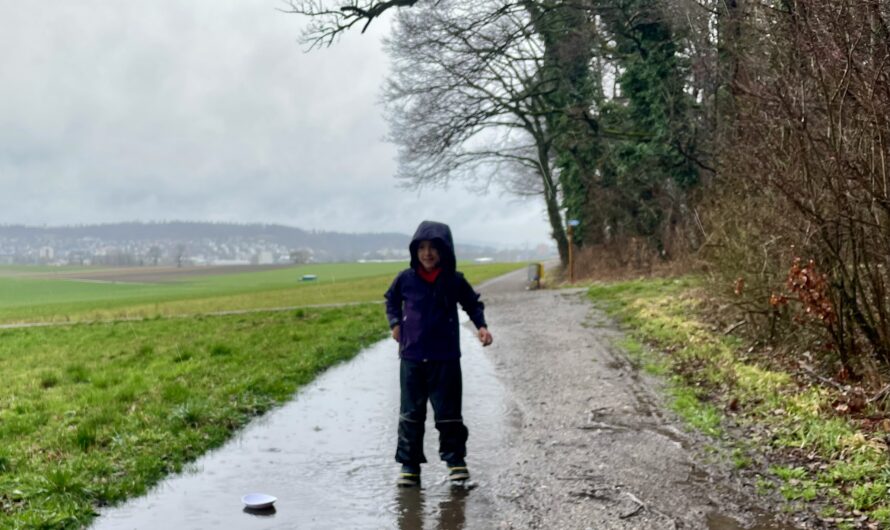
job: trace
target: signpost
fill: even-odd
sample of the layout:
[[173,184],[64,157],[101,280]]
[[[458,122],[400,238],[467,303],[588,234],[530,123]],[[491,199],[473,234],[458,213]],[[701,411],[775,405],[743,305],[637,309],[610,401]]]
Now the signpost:
[[532,263],[528,265],[527,271],[528,289],[540,289],[544,271],[542,263]]

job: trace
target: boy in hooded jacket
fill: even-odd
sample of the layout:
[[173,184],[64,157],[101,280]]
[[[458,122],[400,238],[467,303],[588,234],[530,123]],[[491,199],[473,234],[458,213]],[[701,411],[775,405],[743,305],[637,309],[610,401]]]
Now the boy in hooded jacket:
[[465,460],[468,431],[462,420],[462,385],[457,304],[461,306],[476,327],[479,340],[486,347],[493,341],[484,319],[484,307],[479,295],[456,268],[456,260],[450,228],[446,224],[424,220],[416,230],[409,247],[411,257],[410,268],[399,273],[386,293],[386,311],[393,338],[399,343],[401,396],[396,459],[402,466],[398,482],[399,486],[415,486],[420,484],[420,464],[427,462],[423,450],[424,427],[428,400],[433,406],[436,427],[439,432],[439,454],[449,468],[449,479],[453,482],[465,481],[470,477]]

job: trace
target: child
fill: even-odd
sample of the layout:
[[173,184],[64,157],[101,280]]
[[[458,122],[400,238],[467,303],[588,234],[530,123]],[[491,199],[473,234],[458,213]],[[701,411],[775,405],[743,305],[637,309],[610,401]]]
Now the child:
[[416,230],[409,247],[411,259],[410,268],[399,273],[386,293],[386,311],[393,338],[399,342],[401,400],[396,461],[402,464],[398,486],[416,486],[420,484],[420,464],[427,461],[423,452],[424,427],[428,400],[432,403],[436,427],[439,432],[439,454],[449,468],[449,480],[460,483],[470,477],[465,461],[468,432],[462,421],[461,410],[462,390],[457,303],[461,305],[478,330],[477,335],[484,347],[492,343],[492,336],[487,329],[483,311],[484,305],[462,274],[456,271],[456,262],[451,232],[446,224],[424,220]]

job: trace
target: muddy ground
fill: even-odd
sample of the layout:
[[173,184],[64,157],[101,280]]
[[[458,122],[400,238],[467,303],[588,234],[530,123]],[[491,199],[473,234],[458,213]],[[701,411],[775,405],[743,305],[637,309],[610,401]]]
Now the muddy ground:
[[[524,290],[524,273],[514,273],[481,287],[495,344],[483,350],[474,339],[468,322],[463,328],[464,416],[470,430],[468,463],[473,474],[472,488],[450,488],[444,479],[445,466],[436,459],[436,433],[429,419],[425,447],[430,463],[424,466],[422,489],[398,489],[394,484],[398,467],[393,460],[398,410],[398,364],[395,343],[386,340],[359,354],[353,361],[331,369],[296,395],[294,400],[253,423],[231,443],[197,461],[190,471],[166,481],[148,495],[104,512],[96,522],[96,529],[165,528],[380,528],[457,530],[492,529],[789,529],[795,526],[776,520],[744,484],[735,480],[726,466],[705,449],[706,441],[686,431],[663,403],[658,382],[633,368],[614,344],[620,332],[576,290]],[[274,510],[258,513],[242,509],[240,495],[257,490],[279,497]]]

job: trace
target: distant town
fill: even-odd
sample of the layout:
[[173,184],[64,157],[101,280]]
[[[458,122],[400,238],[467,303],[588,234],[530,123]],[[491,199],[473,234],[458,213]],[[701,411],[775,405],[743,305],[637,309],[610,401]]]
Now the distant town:
[[[280,265],[319,262],[407,260],[410,235],[394,233],[349,234],[333,232],[308,231],[281,225],[183,222],[164,222],[150,223],[133,222],[95,225],[50,227],[0,226],[0,264],[8,265],[157,266]],[[556,255],[553,247],[541,244],[532,248],[506,249],[473,245],[457,245],[458,259],[486,261],[519,261],[547,259]]]

